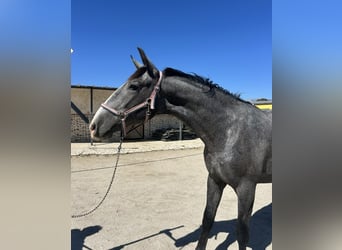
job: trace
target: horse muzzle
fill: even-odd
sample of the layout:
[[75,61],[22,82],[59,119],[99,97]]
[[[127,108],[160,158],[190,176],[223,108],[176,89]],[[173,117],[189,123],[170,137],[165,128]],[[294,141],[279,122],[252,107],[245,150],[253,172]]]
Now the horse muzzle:
[[97,141],[100,141],[104,139],[108,139],[112,137],[113,133],[121,130],[121,121],[115,117],[111,117],[108,119],[104,119],[103,117],[99,116],[95,116],[91,122],[89,126],[89,130],[91,138]]

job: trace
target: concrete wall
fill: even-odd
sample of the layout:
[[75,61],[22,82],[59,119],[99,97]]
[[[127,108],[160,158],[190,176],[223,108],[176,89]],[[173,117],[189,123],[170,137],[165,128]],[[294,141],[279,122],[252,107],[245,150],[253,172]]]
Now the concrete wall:
[[95,89],[94,89],[93,92],[93,112],[96,113],[96,112],[99,108],[102,103],[105,102],[114,91],[114,90]]
[[[114,91],[114,89],[99,89],[93,88],[92,90],[89,86],[89,88],[84,88],[72,87],[71,90],[71,101],[85,114],[91,114],[91,108],[93,109],[93,113],[96,113],[97,110],[100,106]],[[71,114],[75,114],[74,110],[71,109]],[[92,104],[91,101],[91,91],[93,92],[92,95]]]
[[[115,88],[107,88],[85,87],[71,86],[71,100],[81,111],[90,121],[102,103],[114,92]],[[71,142],[90,142],[89,124],[85,123],[75,111],[71,107]],[[119,141],[119,134],[117,134],[109,141]]]

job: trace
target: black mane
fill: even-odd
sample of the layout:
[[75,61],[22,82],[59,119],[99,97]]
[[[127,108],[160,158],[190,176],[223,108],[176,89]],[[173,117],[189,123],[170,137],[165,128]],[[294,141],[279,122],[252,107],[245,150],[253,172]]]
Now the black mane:
[[167,76],[177,76],[186,78],[197,82],[205,86],[209,87],[209,91],[207,92],[210,92],[215,89],[220,91],[230,96],[239,101],[246,103],[251,104],[251,103],[247,101],[240,98],[240,94],[238,93],[232,93],[215,83],[211,80],[208,78],[203,77],[198,75],[194,73],[192,74],[188,74],[176,69],[171,68],[167,68],[162,72]]

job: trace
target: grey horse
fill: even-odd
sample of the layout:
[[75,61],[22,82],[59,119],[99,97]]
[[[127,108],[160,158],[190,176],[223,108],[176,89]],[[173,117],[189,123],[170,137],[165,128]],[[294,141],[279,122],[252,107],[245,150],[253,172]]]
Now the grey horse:
[[227,184],[233,188],[238,198],[237,240],[240,250],[246,249],[249,238],[249,221],[251,216],[255,195],[256,183],[272,183],[272,114],[264,112],[248,102],[243,100],[237,95],[233,94],[207,79],[194,74],[188,74],[176,69],[169,68],[159,71],[149,59],[142,49],[138,48],[143,64],[133,61],[137,69],[122,86],[115,91],[101,106],[96,113],[90,125],[90,132],[93,139],[102,139],[111,136],[113,132],[122,130],[125,135],[129,129],[150,119],[156,114],[171,114],[179,118],[192,128],[205,144],[204,155],[205,164],[208,171],[207,186],[207,201],[203,217],[201,234],[197,244],[196,250],[205,250],[208,238],[223,191]]

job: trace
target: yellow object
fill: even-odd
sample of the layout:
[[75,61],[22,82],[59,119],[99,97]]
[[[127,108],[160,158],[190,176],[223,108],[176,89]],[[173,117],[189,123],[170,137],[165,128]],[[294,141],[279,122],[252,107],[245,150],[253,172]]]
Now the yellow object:
[[259,108],[260,109],[268,109],[272,110],[272,104],[256,104],[255,106]]

